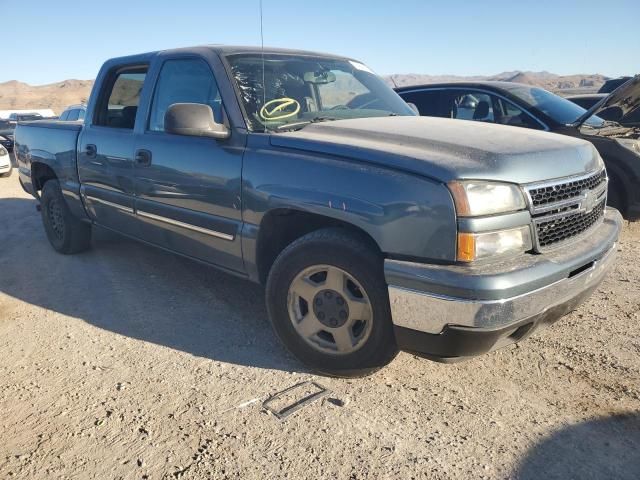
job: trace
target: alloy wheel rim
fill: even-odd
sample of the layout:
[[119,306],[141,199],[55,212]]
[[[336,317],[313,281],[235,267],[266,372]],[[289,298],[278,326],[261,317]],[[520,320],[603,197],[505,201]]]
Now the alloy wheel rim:
[[373,320],[373,315],[370,299],[361,284],[349,273],[337,267],[329,265],[315,265],[302,270],[291,282],[288,293],[288,309],[290,319],[296,331],[306,343],[318,351],[332,355],[345,355],[357,351],[365,344],[371,333]]

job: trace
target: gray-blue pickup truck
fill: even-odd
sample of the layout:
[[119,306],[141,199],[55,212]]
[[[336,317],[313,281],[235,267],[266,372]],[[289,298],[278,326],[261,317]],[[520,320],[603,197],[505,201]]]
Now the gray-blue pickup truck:
[[46,235],[55,250],[67,255],[90,247],[92,227],[105,228],[211,265],[265,285],[268,312],[276,334],[294,355],[312,368],[334,375],[362,374],[384,366],[402,349],[439,361],[453,361],[480,354],[520,340],[572,310],[594,290],[611,267],[622,222],[618,211],[606,207],[607,173],[595,148],[585,141],[539,131],[447,119],[421,117],[364,64],[353,59],[301,51],[220,46],[207,46],[142,54],[107,61],[99,73],[88,104],[84,124],[52,121],[19,124],[14,138],[22,188],[38,200]]

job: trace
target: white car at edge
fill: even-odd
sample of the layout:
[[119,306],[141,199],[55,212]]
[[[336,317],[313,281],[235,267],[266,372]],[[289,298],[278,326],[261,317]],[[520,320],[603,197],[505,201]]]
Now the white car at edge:
[[0,176],[5,177],[10,176],[12,170],[12,166],[9,153],[1,144],[0,146]]

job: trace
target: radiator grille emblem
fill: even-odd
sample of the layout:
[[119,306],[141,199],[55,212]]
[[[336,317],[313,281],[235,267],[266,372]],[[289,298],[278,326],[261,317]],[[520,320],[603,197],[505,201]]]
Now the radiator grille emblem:
[[584,198],[582,205],[586,213],[590,213],[594,209],[598,202],[598,198],[597,191],[593,190],[588,190],[583,192]]

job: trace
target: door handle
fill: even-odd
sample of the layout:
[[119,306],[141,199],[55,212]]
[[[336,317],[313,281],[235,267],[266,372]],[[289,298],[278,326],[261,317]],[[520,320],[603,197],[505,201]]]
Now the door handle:
[[143,149],[141,149],[136,151],[135,156],[135,161],[138,165],[143,166],[147,166],[151,165],[152,159],[152,154],[149,150]]
[[94,144],[87,144],[85,147],[85,153],[88,158],[96,158],[97,154],[97,146]]

